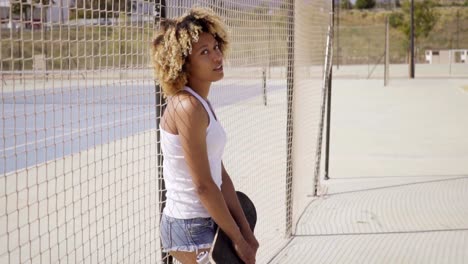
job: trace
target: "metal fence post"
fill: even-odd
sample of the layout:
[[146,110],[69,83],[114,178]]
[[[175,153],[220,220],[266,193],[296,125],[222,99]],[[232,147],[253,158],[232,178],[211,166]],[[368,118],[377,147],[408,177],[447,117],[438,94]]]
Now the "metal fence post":
[[[155,83],[155,102],[156,118],[157,148],[157,157],[158,179],[158,189],[159,213],[161,217],[165,206],[166,196],[166,189],[164,180],[163,175],[163,156],[161,146],[161,132],[159,128],[160,123],[162,115],[164,111],[166,103],[162,91],[161,86]],[[157,24],[161,22],[161,20],[166,18],[166,0],[155,0],[155,5],[154,9],[155,15],[155,23]],[[161,259],[167,264],[172,264],[173,260],[172,256],[164,252],[161,252]]]
[[287,55],[288,53],[287,69],[287,125],[286,129],[287,151],[286,185],[286,227],[285,231],[287,236],[292,235],[292,179],[293,175],[292,166],[292,154],[293,132],[293,119],[292,115],[294,80],[294,42],[295,20],[294,18],[295,0],[289,0],[290,8],[288,11],[287,43]]

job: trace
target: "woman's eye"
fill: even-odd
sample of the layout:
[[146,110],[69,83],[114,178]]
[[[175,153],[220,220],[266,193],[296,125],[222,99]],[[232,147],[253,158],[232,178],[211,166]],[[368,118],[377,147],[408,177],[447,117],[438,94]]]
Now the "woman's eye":
[[208,49],[207,51],[206,49],[202,51],[201,54],[203,55],[208,53]]
[[217,50],[219,50],[219,45],[217,45],[219,44],[215,45],[214,49]]

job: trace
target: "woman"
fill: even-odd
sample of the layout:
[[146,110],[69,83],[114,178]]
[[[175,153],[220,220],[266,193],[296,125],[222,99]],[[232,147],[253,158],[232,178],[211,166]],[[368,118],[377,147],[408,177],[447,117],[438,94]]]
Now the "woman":
[[163,165],[167,199],[161,222],[161,237],[164,250],[183,263],[196,263],[197,257],[204,255],[210,250],[215,232],[214,222],[230,237],[239,256],[246,263],[255,263],[255,255],[259,245],[248,223],[239,203],[233,184],[222,162],[222,156],[226,140],[226,135],[214,112],[208,99],[211,83],[223,79],[223,58],[226,54],[229,42],[225,27],[220,18],[209,9],[201,8],[194,8],[179,18],[166,20],[162,22],[160,31],[153,42],[153,61],[156,77],[160,84],[167,99],[167,106],[161,121],[161,142],[164,159]]

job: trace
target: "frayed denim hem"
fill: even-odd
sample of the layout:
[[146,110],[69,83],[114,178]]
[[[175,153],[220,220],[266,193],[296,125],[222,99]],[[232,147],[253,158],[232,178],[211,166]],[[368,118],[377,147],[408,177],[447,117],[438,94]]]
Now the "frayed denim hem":
[[173,251],[193,252],[197,252],[197,254],[199,250],[208,249],[212,247],[212,244],[202,244],[200,245],[181,246],[179,246],[166,249],[164,248],[162,251],[166,253]]

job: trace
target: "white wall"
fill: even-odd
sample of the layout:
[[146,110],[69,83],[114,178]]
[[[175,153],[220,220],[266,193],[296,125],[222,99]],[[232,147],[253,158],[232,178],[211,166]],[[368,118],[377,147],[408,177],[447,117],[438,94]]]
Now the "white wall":
[[69,12],[71,1],[72,0],[55,0],[54,4],[52,4],[52,6],[48,8],[46,20],[47,22],[56,23],[68,21],[69,17]]

